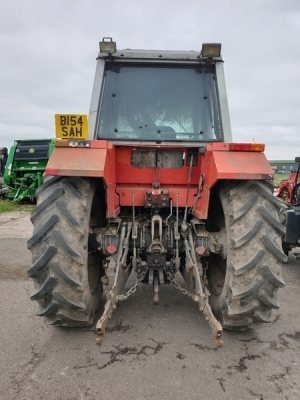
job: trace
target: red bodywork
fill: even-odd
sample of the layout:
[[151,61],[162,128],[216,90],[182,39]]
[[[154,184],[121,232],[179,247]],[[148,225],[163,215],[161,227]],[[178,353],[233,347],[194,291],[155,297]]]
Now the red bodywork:
[[[288,180],[282,180],[279,184],[276,191],[276,196],[281,198],[288,203],[290,203],[292,198],[293,190],[295,185],[295,181],[297,173],[293,171],[289,173],[289,175]],[[298,178],[297,182],[300,182]]]
[[[190,167],[187,163],[189,148],[182,143],[176,148],[167,145],[145,146],[122,145],[114,144],[105,140],[92,140],[90,148],[55,147],[46,169],[46,175],[75,176],[103,178],[107,189],[107,218],[116,218],[122,206],[140,206],[145,206],[145,193],[150,190],[156,194],[152,186],[153,182],[160,182],[159,191],[167,189],[174,206],[186,207],[189,173]],[[207,145],[205,155],[197,154],[197,165],[193,166],[190,180],[188,200],[188,207],[193,207],[193,214],[200,219],[207,219],[209,202],[211,188],[220,180],[247,180],[254,179],[261,180],[272,179],[273,172],[263,152],[239,151],[229,151],[230,143],[213,143]],[[137,168],[132,165],[132,151],[136,149],[148,149],[179,150],[185,154],[182,168]]]

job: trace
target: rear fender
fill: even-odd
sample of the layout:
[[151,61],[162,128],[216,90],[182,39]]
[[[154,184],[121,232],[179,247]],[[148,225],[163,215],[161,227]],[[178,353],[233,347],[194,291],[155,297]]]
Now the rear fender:
[[74,176],[97,178],[102,178],[106,187],[107,214],[110,217],[116,217],[119,212],[119,199],[115,189],[116,185],[115,180],[115,147],[106,141],[102,140],[92,140],[90,148],[70,147],[55,147],[48,162],[45,172],[46,175],[63,176],[69,177]]
[[200,194],[201,198],[197,202],[192,212],[198,219],[207,219],[210,196],[210,192],[213,186],[220,180],[272,180],[274,175],[273,171],[263,152],[249,151],[229,151],[229,143],[215,143],[207,146],[202,165],[202,173],[204,177],[203,185]]
[[55,147],[53,150],[45,170],[45,175],[68,176],[97,177],[104,177],[105,166],[107,161],[107,141],[98,141],[99,146],[98,147],[96,141],[91,141],[91,147],[86,148],[80,147]]

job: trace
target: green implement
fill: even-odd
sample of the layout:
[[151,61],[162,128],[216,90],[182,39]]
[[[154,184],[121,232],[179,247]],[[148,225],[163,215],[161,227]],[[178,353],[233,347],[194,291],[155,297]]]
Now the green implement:
[[6,195],[7,198],[15,202],[18,202],[23,199],[28,199],[32,200],[35,198],[36,190],[43,182],[43,174],[52,150],[51,139],[31,139],[27,140],[15,140],[14,144],[10,149],[7,160],[3,178],[6,185],[9,189],[9,191]]

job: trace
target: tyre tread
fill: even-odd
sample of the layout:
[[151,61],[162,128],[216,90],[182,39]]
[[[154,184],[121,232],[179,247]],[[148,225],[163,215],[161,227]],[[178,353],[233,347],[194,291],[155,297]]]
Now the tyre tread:
[[287,260],[281,246],[281,238],[284,232],[284,228],[279,221],[278,215],[281,205],[272,193],[272,183],[264,181],[242,181],[235,184],[231,181],[225,184],[221,190],[220,197],[225,207],[224,214],[228,219],[229,233],[230,261],[227,266],[229,276],[221,294],[218,298],[213,300],[213,310],[220,318],[224,328],[232,330],[244,330],[251,326],[253,321],[262,322],[272,322],[271,311],[279,308],[278,295],[278,288],[284,287],[281,271],[281,264]]
[[33,234],[26,244],[32,253],[32,266],[26,273],[35,281],[35,290],[30,299],[37,301],[38,305],[37,315],[45,317],[48,324],[73,327],[91,325],[101,296],[100,287],[96,297],[92,296],[88,282],[87,262],[88,252],[89,214],[95,189],[91,180],[77,177],[64,178],[58,177],[52,177],[41,186],[37,194],[37,206],[31,215],[33,226]]

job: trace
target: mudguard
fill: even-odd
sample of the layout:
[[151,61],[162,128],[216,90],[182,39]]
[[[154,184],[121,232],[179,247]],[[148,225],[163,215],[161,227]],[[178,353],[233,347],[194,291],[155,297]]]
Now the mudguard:
[[56,147],[53,151],[48,163],[45,171],[46,175],[72,176],[91,177],[104,177],[104,172],[107,155],[107,149],[78,148]]
[[200,219],[206,219],[208,215],[208,210],[210,194],[210,191],[215,184],[220,180],[272,180],[274,173],[264,153],[255,151],[230,151],[230,143],[214,143],[207,146],[202,165],[201,172],[204,178],[200,198],[193,209],[193,215]]

